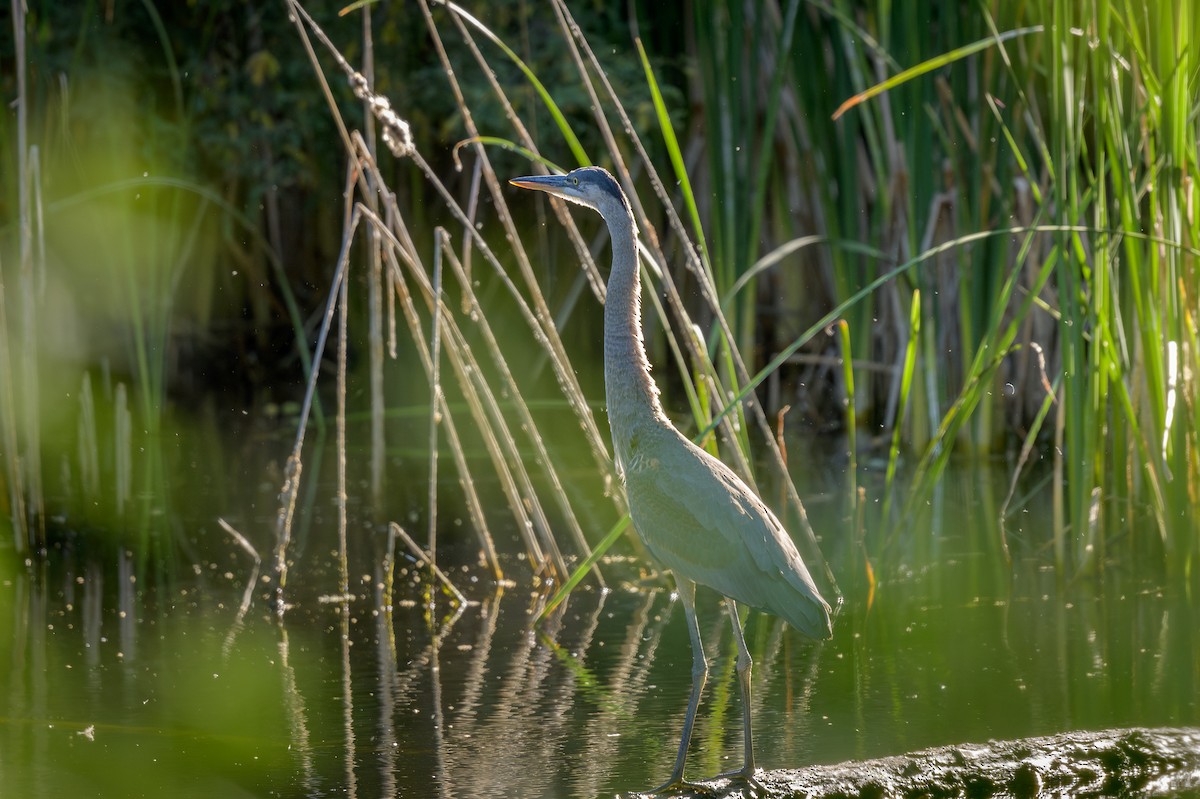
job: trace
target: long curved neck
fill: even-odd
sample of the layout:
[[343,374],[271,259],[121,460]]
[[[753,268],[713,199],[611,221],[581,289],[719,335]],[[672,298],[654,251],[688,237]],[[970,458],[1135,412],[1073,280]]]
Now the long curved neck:
[[627,208],[605,214],[611,238],[613,261],[606,294],[604,350],[607,405],[615,451],[619,462],[628,462],[630,436],[642,425],[668,422],[658,399],[658,390],[652,379],[641,330],[640,283],[636,250],[636,233],[632,217]]

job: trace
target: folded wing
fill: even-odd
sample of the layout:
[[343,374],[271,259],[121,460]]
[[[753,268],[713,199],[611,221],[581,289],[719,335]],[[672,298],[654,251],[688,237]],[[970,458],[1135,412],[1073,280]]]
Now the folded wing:
[[798,630],[814,638],[831,637],[829,607],[821,597],[795,545],[773,513],[728,467],[671,430],[679,442],[652,448],[653,457],[637,457],[624,475],[633,523],[650,551],[674,572],[740,602],[778,615]]

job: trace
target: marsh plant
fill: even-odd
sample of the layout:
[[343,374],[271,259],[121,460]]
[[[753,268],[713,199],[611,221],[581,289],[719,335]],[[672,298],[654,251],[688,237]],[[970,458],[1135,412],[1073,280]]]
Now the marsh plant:
[[[502,576],[497,529],[511,530],[538,575],[555,584],[600,573],[596,557],[624,534],[623,509],[607,449],[597,342],[607,263],[601,229],[549,202],[511,210],[508,176],[601,163],[623,183],[641,231],[647,342],[675,420],[772,499],[814,562],[820,557],[787,468],[791,434],[839,435],[846,475],[825,485],[844,506],[842,529],[821,531],[827,549],[847,552],[853,568],[928,530],[929,509],[946,502],[941,479],[959,461],[1005,456],[1012,478],[996,530],[1003,554],[1035,492],[1051,492],[1053,562],[1063,577],[1090,572],[1111,561],[1145,561],[1187,577],[1197,548],[1196,259],[1196,14],[1187,4],[827,3],[780,0],[683,6],[682,12],[576,18],[566,3],[469,7],[423,1],[398,9],[362,2],[316,20],[302,3],[286,2],[274,28],[256,15],[246,25],[268,42],[244,72],[265,101],[284,91],[304,113],[258,117],[266,161],[312,158],[343,193],[313,209],[333,241],[320,283],[290,280],[276,194],[260,191],[261,218],[168,162],[147,170],[120,158],[69,199],[43,200],[51,125],[32,123],[26,75],[17,74],[17,120],[4,122],[17,147],[6,241],[0,348],[6,486],[17,548],[35,544],[65,448],[71,477],[86,492],[125,480],[121,458],[95,455],[126,426],[152,443],[171,395],[164,366],[178,331],[213,320],[192,301],[218,295],[195,264],[230,225],[260,243],[247,268],[263,264],[304,355],[290,363],[309,388],[283,487],[275,544],[275,569],[284,578],[308,432],[325,357],[331,356],[340,503],[347,498],[346,429],[363,415],[368,431],[366,494],[378,509],[397,488],[388,452],[419,439],[424,511],[412,536],[432,563],[453,502],[495,578]],[[38,322],[79,288],[69,269],[87,258],[43,244],[69,211],[72,230],[126,231],[98,249],[96,294],[123,335],[121,367],[89,350],[71,380],[81,400],[47,412],[71,421],[78,447],[52,443],[37,417],[51,335]],[[299,152],[275,136],[293,124],[306,136],[326,124],[324,139]],[[26,62],[25,20],[14,20],[16,62]],[[392,59],[399,42],[416,43],[422,63]],[[187,119],[188,76],[176,71],[181,119]],[[121,200],[99,209],[77,198],[104,194]],[[855,538],[863,528],[886,530],[876,541]],[[185,126],[171,149],[187,149]]]

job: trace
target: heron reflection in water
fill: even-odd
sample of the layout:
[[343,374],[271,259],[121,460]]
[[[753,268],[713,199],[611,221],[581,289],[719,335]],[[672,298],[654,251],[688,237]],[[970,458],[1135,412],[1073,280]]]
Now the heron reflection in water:
[[751,726],[751,658],[744,640],[736,602],[775,614],[806,635],[822,639],[832,636],[829,606],[820,595],[796,547],[774,514],[730,468],[688,440],[670,423],[659,401],[642,339],[636,229],[628,199],[612,175],[600,167],[584,167],[563,175],[521,177],[509,181],[517,187],[539,190],[599,212],[609,229],[613,258],[604,312],[604,357],[607,406],[617,468],[623,480],[633,525],[649,551],[672,572],[686,616],[693,654],[692,687],[677,757],[669,780],[654,792],[665,792],[694,786],[684,780],[684,765],[707,670],[695,608],[696,584],[706,585],[724,596],[738,649],[737,670],[740,684],[744,731],[744,762],[741,769],[722,776],[753,783],[755,770]]

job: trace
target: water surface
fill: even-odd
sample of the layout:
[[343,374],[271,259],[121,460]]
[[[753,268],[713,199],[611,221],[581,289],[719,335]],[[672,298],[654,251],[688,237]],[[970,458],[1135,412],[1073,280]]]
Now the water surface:
[[[611,590],[581,589],[543,626],[529,625],[542,602],[521,559],[506,561],[515,585],[497,589],[464,546],[445,565],[473,603],[457,612],[441,594],[430,610],[424,581],[409,569],[399,576],[393,608],[383,607],[380,576],[368,547],[357,554],[350,599],[333,598],[332,522],[318,519],[310,528],[308,551],[293,577],[292,605],[280,623],[264,600],[265,583],[244,619],[237,619],[249,565],[237,551],[193,560],[172,576],[139,582],[133,556],[124,550],[87,553],[61,543],[45,564],[4,564],[0,594],[0,778],[10,796],[591,797],[658,785],[671,770],[690,683],[691,655],[681,607],[664,581],[626,561],[606,566]],[[838,544],[836,514],[817,503],[814,518],[847,595],[831,642],[813,643],[772,617],[750,613],[746,636],[755,658],[753,710],[759,765],[774,769],[896,754],[931,746],[1113,727],[1199,724],[1200,626],[1189,598],[1114,561],[1099,577],[1062,584],[1056,577],[1036,518],[1011,531],[1014,564],[1002,565],[994,525],[971,522],[996,515],[983,499],[994,474],[969,472],[955,477],[965,487],[929,526],[874,545],[877,583],[869,592],[861,556]],[[714,594],[702,591],[698,601],[711,672],[687,770],[697,779],[741,765],[741,716],[728,623]]]

